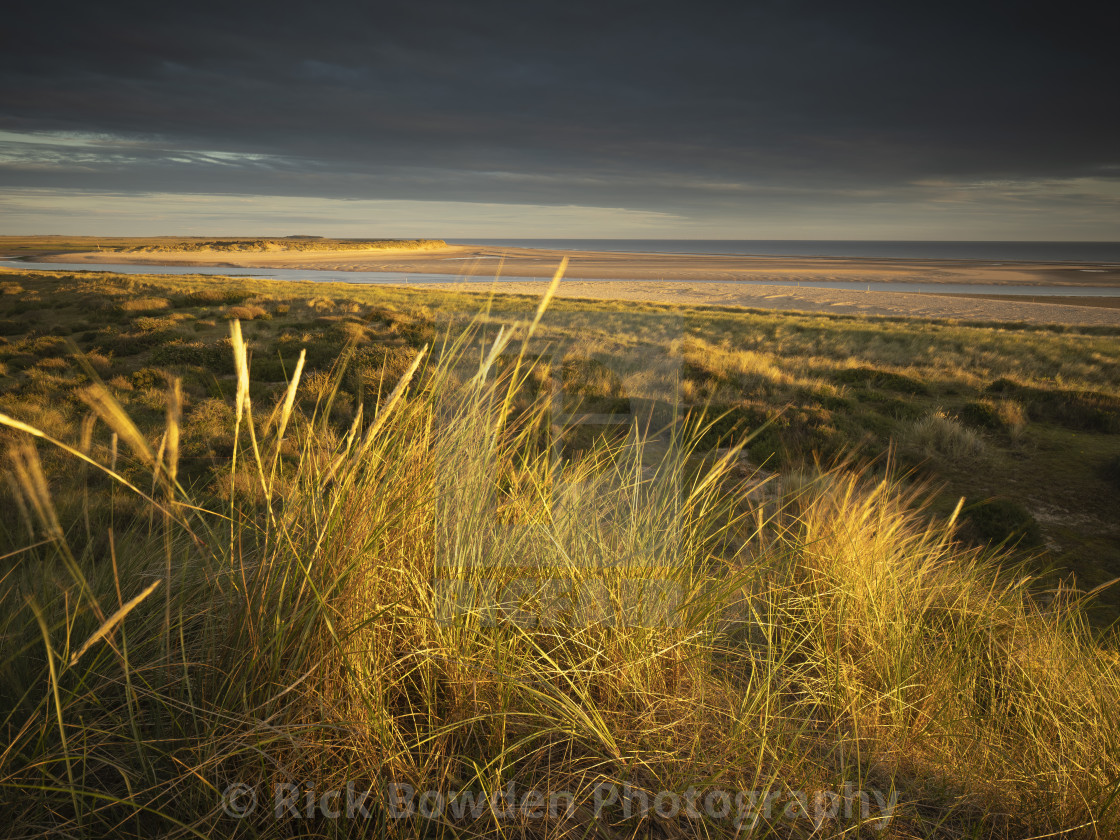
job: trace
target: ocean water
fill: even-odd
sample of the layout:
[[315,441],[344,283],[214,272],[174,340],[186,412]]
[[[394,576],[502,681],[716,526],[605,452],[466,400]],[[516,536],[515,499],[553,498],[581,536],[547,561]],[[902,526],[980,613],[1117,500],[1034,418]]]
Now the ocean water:
[[969,241],[773,240],[622,239],[446,239],[449,244],[484,245],[494,247],[513,247],[624,252],[687,254],[871,258],[941,259],[999,261],[1087,262],[1120,265],[1120,242]]

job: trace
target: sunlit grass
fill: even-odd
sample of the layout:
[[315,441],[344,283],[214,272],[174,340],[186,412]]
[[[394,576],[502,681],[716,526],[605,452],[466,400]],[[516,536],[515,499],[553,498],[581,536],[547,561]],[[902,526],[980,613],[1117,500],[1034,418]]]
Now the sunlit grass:
[[[5,735],[0,772],[10,830],[17,835],[367,836],[744,836],[752,819],[629,814],[616,802],[596,812],[596,790],[625,785],[638,792],[753,791],[781,803],[754,826],[754,836],[862,836],[881,813],[795,818],[785,811],[797,791],[876,790],[899,803],[881,837],[1112,836],[1120,831],[1120,675],[1117,660],[1085,627],[1077,597],[1061,592],[1043,609],[999,556],[956,544],[953,523],[924,516],[921,491],[847,467],[793,472],[768,480],[743,462],[744,435],[712,453],[704,417],[686,414],[572,454],[551,421],[549,396],[533,390],[540,362],[530,339],[545,303],[518,321],[447,329],[400,359],[367,415],[360,401],[335,423],[350,365],[310,375],[298,350],[279,393],[254,397],[253,363],[240,322],[231,322],[232,389],[205,404],[205,419],[185,421],[174,381],[163,401],[163,431],[152,443],[107,387],[84,390],[100,428],[54,444],[26,418],[2,418],[13,436],[10,497],[20,505],[26,538],[0,573],[0,707]],[[571,794],[572,812],[540,820],[526,811],[390,818],[389,783],[474,799],[508,789]],[[261,806],[241,820],[223,810],[223,794],[233,782],[251,786],[270,807],[276,785],[377,791],[370,819],[331,819],[318,805],[295,815]],[[228,440],[223,481],[185,485],[178,456],[197,435]],[[37,454],[62,444],[73,465],[70,483],[52,493]],[[754,355],[725,362],[729,375],[783,380]]]

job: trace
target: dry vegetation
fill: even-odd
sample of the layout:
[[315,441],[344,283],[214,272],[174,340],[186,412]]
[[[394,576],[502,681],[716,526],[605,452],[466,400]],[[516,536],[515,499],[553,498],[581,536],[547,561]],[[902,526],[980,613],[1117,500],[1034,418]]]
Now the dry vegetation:
[[[956,507],[928,487],[1018,476],[1028,494],[1079,481],[1106,506],[1120,495],[1108,470],[1116,445],[1120,342],[1110,333],[658,308],[556,301],[543,319],[535,302],[324,285],[31,273],[9,276],[0,299],[3,437],[8,449],[0,572],[0,705],[7,747],[0,754],[0,782],[13,835],[368,836],[745,836],[796,837],[1112,837],[1120,833],[1120,667],[1114,639],[1089,626],[1084,593],[1026,577],[1025,557],[989,545],[1042,532],[1023,504]],[[640,811],[641,796],[754,791],[760,807],[665,817]],[[799,795],[861,789],[898,797],[891,821],[878,833],[879,808],[796,813]],[[468,806],[512,787],[519,803],[527,791],[571,793],[574,809],[551,818]],[[316,796],[347,784],[376,791],[366,817],[332,819]],[[394,818],[387,784],[405,785],[456,806]],[[266,804],[239,820],[221,806],[230,783],[250,785]],[[272,813],[275,786],[296,785],[299,810]],[[912,474],[901,481],[881,457],[892,443]],[[596,808],[596,792],[626,786],[634,797]],[[556,410],[594,422],[558,429]]]

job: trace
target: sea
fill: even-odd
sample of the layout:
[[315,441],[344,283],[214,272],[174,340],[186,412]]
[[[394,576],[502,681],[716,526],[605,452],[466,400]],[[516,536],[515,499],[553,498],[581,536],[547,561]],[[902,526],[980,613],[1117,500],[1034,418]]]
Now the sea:
[[449,244],[480,245],[499,247],[700,255],[733,255],[905,259],[929,259],[1037,262],[1106,263],[1120,266],[1120,242],[1085,241],[911,241],[889,240],[721,240],[687,239],[469,239],[446,239]]

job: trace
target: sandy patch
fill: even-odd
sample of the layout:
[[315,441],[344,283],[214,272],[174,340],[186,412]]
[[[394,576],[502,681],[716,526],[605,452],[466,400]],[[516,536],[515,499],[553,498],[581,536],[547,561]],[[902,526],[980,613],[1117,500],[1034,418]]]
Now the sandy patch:
[[[954,296],[953,295],[779,287],[733,283],[709,283],[694,285],[670,282],[622,281],[615,282],[567,280],[561,283],[557,297],[602,300],[619,300],[697,306],[715,306],[842,314],[973,321],[1120,327],[1120,309]],[[517,281],[497,284],[463,283],[409,283],[409,287],[465,291],[486,295],[491,288],[500,293],[541,295],[549,283],[545,281]]]

